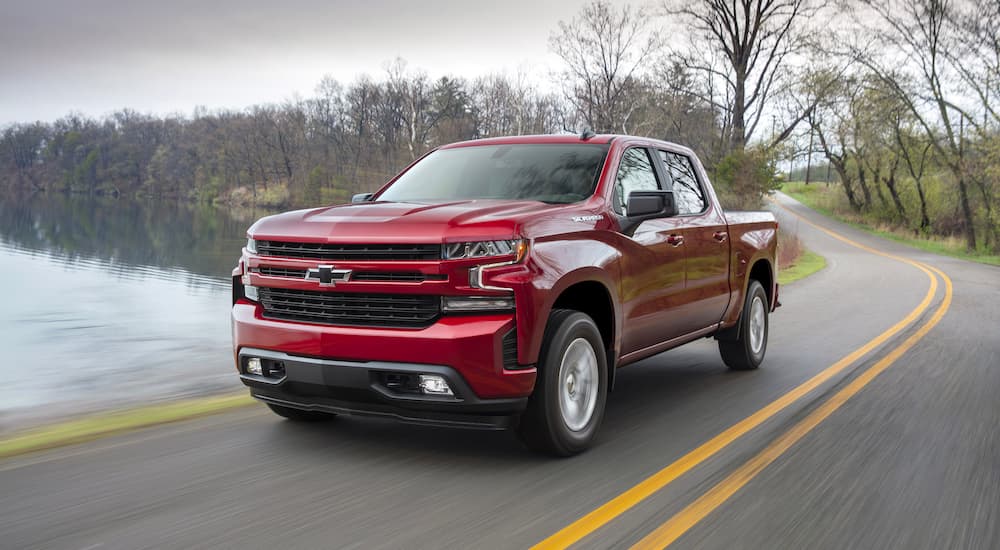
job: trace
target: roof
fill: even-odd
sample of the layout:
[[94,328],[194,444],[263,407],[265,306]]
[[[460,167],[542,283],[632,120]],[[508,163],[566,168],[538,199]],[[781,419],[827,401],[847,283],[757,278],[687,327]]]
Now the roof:
[[533,135],[498,137],[458,142],[441,146],[440,149],[446,149],[487,145],[522,144],[564,144],[579,143],[608,144],[615,140],[633,141],[643,143],[650,146],[664,146],[693,156],[693,151],[681,145],[653,138],[626,135],[610,134],[598,134],[583,140],[579,134],[545,134],[541,135]]
[[573,143],[587,143],[604,144],[609,143],[614,139],[622,136],[602,134],[595,135],[586,140],[582,140],[579,134],[547,134],[543,135],[512,136],[488,138],[454,143],[442,146],[443,149],[485,145],[520,144],[550,144]]

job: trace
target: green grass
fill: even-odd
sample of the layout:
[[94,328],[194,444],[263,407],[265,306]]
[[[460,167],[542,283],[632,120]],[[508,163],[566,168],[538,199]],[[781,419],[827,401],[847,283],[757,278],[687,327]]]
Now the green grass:
[[783,185],[781,191],[786,194],[822,214],[872,234],[928,252],[991,265],[1000,265],[1000,255],[968,251],[960,238],[916,237],[908,232],[884,226],[876,226],[861,219],[835,209],[836,199],[832,194],[840,192],[837,186],[829,186],[815,183],[808,186],[800,182],[790,182]]
[[779,271],[778,280],[779,284],[784,285],[794,282],[809,276],[823,269],[826,265],[826,259],[822,256],[806,249],[790,266]]
[[90,416],[29,430],[0,437],[0,459],[25,453],[89,441],[94,439],[147,427],[186,420],[249,405],[255,402],[248,394],[239,394],[183,400]]

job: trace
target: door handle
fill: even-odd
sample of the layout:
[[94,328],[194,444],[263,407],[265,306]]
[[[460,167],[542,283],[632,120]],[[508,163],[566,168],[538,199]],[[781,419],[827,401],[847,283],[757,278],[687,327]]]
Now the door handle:
[[684,241],[683,235],[676,234],[672,234],[667,237],[666,242],[671,245],[675,247],[682,245]]
[[725,231],[718,231],[713,234],[713,238],[717,241],[721,243],[726,241],[728,237],[728,233]]

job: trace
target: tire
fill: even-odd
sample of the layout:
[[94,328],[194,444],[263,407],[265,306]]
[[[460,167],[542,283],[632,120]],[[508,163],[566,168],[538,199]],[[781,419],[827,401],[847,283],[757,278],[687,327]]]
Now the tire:
[[750,370],[757,369],[763,361],[766,352],[769,329],[768,306],[768,299],[763,287],[757,280],[751,280],[749,284],[739,323],[736,328],[735,339],[722,339],[718,341],[720,353],[725,364],[732,370]]
[[582,452],[590,446],[603,419],[608,385],[607,357],[599,330],[593,320],[584,313],[571,310],[557,309],[549,315],[539,359],[538,374],[533,392],[517,427],[518,436],[530,449],[558,456],[569,456]]
[[267,406],[276,414],[289,420],[297,422],[319,422],[331,420],[336,416],[334,414],[315,411],[302,410],[268,403]]

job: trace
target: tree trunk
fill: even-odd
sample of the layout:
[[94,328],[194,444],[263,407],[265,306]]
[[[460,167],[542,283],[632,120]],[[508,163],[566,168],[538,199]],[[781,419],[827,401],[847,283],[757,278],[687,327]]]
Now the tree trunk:
[[972,211],[969,202],[966,180],[959,167],[958,174],[958,185],[959,189],[960,203],[964,219],[964,225],[967,247],[970,252],[977,250],[977,244]]
[[881,160],[875,166],[872,172],[872,179],[878,199],[882,208],[888,210],[888,202],[883,191],[881,183],[885,180],[882,176]]
[[916,187],[917,189],[920,202],[921,218],[920,226],[921,230],[927,229],[930,225],[929,217],[927,211],[927,205],[925,192],[922,183],[922,178],[915,178]]
[[985,209],[985,217],[987,221],[986,226],[988,234],[985,238],[987,246],[996,246],[997,234],[997,229],[992,220],[994,219],[992,206],[993,200],[985,179],[979,177],[974,180],[983,198],[983,205]]
[[745,148],[745,93],[746,75],[738,71],[736,75],[736,84],[734,93],[733,114],[731,137],[731,152],[735,152],[742,153]]
[[858,181],[863,193],[864,201],[863,208],[870,208],[872,204],[872,198],[871,191],[866,181],[866,173],[860,162],[857,169],[858,175]]
[[896,176],[894,171],[889,173],[889,176],[883,180],[890,193],[892,200],[901,219],[904,223],[907,219],[905,208],[901,201],[900,196],[896,187]]
[[861,206],[859,203],[850,180],[847,176],[847,171],[838,169],[838,173],[840,173],[842,185],[851,207],[856,212],[861,210]]

